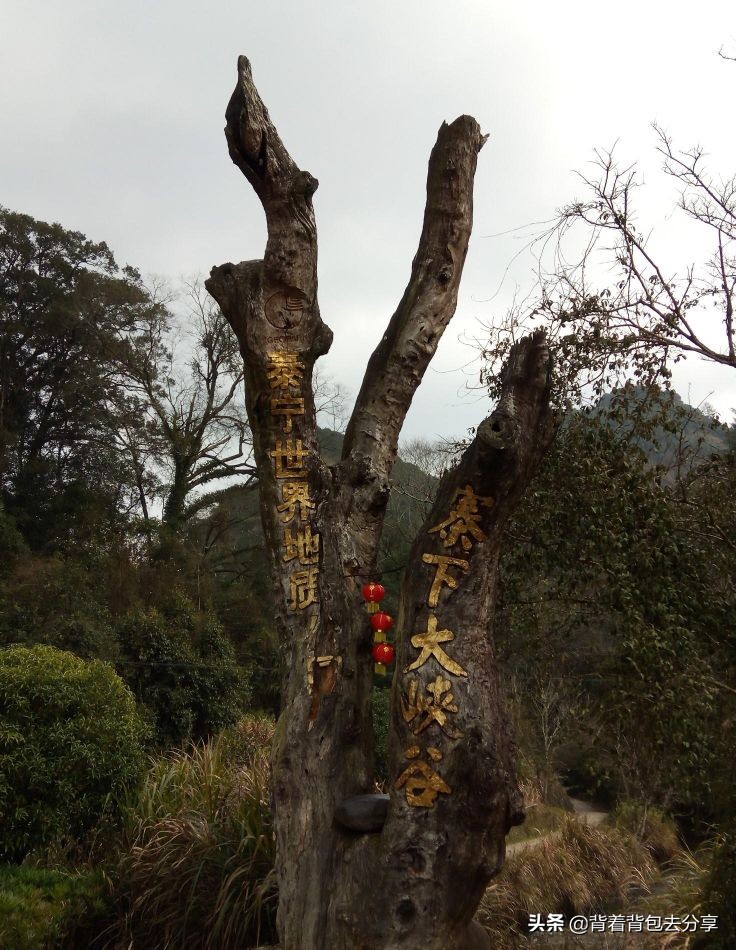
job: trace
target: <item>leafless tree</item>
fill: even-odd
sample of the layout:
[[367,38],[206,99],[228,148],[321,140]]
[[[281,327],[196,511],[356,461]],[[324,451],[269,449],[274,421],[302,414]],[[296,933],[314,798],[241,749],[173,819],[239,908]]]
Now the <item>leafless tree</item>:
[[135,472],[144,519],[150,518],[154,493],[162,498],[163,524],[178,532],[191,517],[216,503],[219,493],[212,486],[234,477],[245,478],[245,485],[255,481],[250,430],[245,409],[243,370],[237,341],[223,315],[206,294],[199,280],[187,282],[188,322],[185,332],[178,334],[169,310],[157,309],[123,350],[118,362],[121,421],[115,434],[122,451],[126,451]]
[[344,432],[349,418],[348,407],[349,392],[346,387],[331,376],[320,371],[319,367],[315,367],[313,382],[315,408],[318,422],[322,421],[335,432]]
[[654,249],[652,232],[637,220],[636,193],[642,182],[636,166],[620,166],[612,152],[597,151],[593,175],[580,175],[585,195],[562,209],[552,227],[533,239],[538,265],[537,293],[529,296],[523,315],[515,308],[497,323],[487,354],[493,366],[502,362],[515,338],[532,327],[545,326],[555,359],[557,385],[563,401],[579,402],[586,387],[596,395],[631,377],[643,384],[668,382],[672,365],[691,353],[720,365],[736,367],[736,341],[734,335],[734,296],[736,292],[736,175],[719,179],[708,172],[702,147],[679,150],[661,127],[653,125],[664,172],[679,191],[678,207],[711,246],[710,256],[679,271]]

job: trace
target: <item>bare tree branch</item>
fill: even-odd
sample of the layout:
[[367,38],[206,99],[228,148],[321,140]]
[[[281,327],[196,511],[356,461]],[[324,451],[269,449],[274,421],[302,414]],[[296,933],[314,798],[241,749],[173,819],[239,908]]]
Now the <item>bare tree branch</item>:
[[343,457],[347,477],[354,487],[363,486],[366,497],[352,502],[358,507],[374,508],[377,496],[386,491],[389,476],[397,450],[399,434],[414,394],[445,330],[455,311],[458,290],[472,227],[472,192],[478,153],[486,140],[474,118],[462,116],[449,125],[443,123],[429,161],[424,222],[408,285],[381,341],[371,357],[344,440]]

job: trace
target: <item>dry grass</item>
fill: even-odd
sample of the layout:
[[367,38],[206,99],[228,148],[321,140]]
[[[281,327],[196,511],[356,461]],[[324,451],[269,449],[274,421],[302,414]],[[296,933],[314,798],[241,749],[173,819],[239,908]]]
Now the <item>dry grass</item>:
[[[661,916],[674,915],[681,918],[689,914],[699,916],[713,911],[702,905],[702,896],[710,871],[713,854],[713,842],[694,853],[687,850],[682,851],[666,865],[662,879],[654,890],[636,903],[632,909],[634,913]],[[663,948],[689,948],[698,934],[686,933],[660,934],[660,941],[657,946]]]
[[618,804],[610,817],[610,822],[617,827],[637,837],[659,864],[669,861],[679,854],[681,845],[674,820],[659,808],[638,803],[625,801]]
[[[669,916],[684,918],[690,915],[697,917],[713,914],[718,916],[718,927],[706,937],[700,932],[671,932],[612,935],[599,935],[601,939],[597,946],[610,946],[625,950],[687,950],[694,947],[730,948],[735,946],[732,925],[723,914],[724,906],[713,905],[708,889],[716,854],[723,843],[723,836],[718,836],[701,847],[694,853],[686,849],[681,850],[664,866],[661,877],[652,883],[651,891],[626,907],[626,913],[665,918]],[[570,948],[589,944],[577,943],[571,938],[561,946]],[[729,893],[725,903],[732,904],[733,894]],[[509,946],[525,945],[522,937],[518,942]]]
[[519,781],[519,786],[523,798],[525,810],[543,805],[543,799],[541,787],[537,779],[533,777],[528,777]]
[[230,727],[224,730],[218,738],[218,746],[224,758],[235,765],[249,767],[253,761],[258,761],[268,757],[274,736],[275,724],[274,718],[266,714],[249,714]]
[[531,913],[562,913],[566,915],[599,912],[610,906],[623,904],[634,889],[645,890],[656,874],[656,866],[649,852],[633,836],[614,828],[591,828],[569,817],[564,822],[558,835],[510,858],[501,873],[486,891],[476,917],[490,933],[494,947],[499,949],[524,945],[523,934]]
[[538,804],[533,806],[527,806],[526,818],[523,824],[512,828],[506,838],[507,846],[559,831],[565,822],[569,819],[570,813],[560,808],[549,805]]
[[275,935],[276,883],[273,869],[274,845],[269,805],[267,750],[254,743],[249,746],[247,767],[234,764],[232,750],[225,738],[170,754],[155,762],[138,797],[130,803],[121,846],[121,856],[113,876],[122,919],[111,945],[208,950],[253,947]]

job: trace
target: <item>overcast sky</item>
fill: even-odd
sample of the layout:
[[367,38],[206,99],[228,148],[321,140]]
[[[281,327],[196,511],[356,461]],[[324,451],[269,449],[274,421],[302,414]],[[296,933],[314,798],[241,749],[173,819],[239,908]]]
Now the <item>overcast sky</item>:
[[[149,0],[0,0],[0,129],[0,204],[107,241],[119,262],[174,280],[225,262],[261,257],[266,236],[262,210],[244,178],[228,158],[223,131],[225,106],[235,84],[237,54],[249,56],[258,88],[294,161],[321,181],[315,200],[320,245],[320,307],[336,338],[324,368],[356,394],[364,365],[404,289],[421,226],[427,159],[440,123],[465,112],[475,116],[490,139],[480,154],[475,193],[475,224],[457,311],[409,414],[404,435],[459,435],[488,413],[487,400],[464,389],[479,373],[475,353],[463,340],[478,335],[480,323],[501,315],[517,285],[523,292],[531,282],[531,260],[522,256],[502,284],[507,267],[524,241],[508,231],[546,219],[581,191],[573,170],[584,169],[595,148],[616,145],[621,160],[639,160],[648,186],[642,205],[665,251],[685,262],[702,258],[704,251],[667,240],[675,194],[661,185],[650,122],[657,120],[682,147],[703,144],[714,172],[736,172],[736,123],[733,119],[736,66],[717,57],[720,47],[736,53],[736,11],[732,2],[527,2],[456,0],[327,0],[320,2]],[[736,372],[690,360],[676,375],[677,389],[694,404],[707,397],[728,420],[736,401]]]

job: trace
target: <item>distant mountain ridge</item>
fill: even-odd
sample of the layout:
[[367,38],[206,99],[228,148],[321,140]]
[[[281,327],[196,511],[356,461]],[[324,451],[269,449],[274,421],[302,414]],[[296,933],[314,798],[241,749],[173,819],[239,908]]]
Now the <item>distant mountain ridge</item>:
[[[661,408],[667,421],[667,428],[660,425],[654,427],[651,438],[635,435],[631,435],[632,442],[643,450],[651,464],[671,469],[677,464],[678,453],[682,452],[691,460],[703,461],[714,454],[723,454],[734,448],[734,430],[698,409],[689,405],[673,390],[658,393],[656,402],[652,402],[652,396],[644,387],[628,386],[621,390],[603,395],[591,410],[590,416],[601,418],[620,428],[622,432],[631,432],[634,424],[632,420],[637,412],[641,412],[644,420],[651,423]],[[613,419],[617,414],[625,417],[614,424]]]
[[[652,439],[631,435],[632,442],[642,449],[650,463],[673,471],[681,443],[688,456],[689,464],[701,462],[717,453],[724,453],[735,447],[736,430],[720,423],[698,409],[687,405],[676,393],[667,394],[666,416],[670,418],[673,432],[656,425]],[[406,561],[411,545],[428,513],[439,479],[409,461],[397,457],[391,476],[392,487],[382,536],[379,566],[385,572],[399,571]],[[223,496],[218,504],[199,523],[200,530],[206,531],[209,525],[233,519],[239,525],[223,532],[222,544],[234,551],[254,544],[259,548],[262,544],[262,532],[259,515],[257,490],[240,488],[234,484]],[[626,416],[635,414],[640,408],[645,415],[649,411],[646,390],[629,386],[624,392],[605,394],[590,411],[590,415],[624,431],[631,431],[632,425]],[[341,459],[344,437],[342,433],[326,428],[318,428],[317,435],[324,461],[330,466]],[[626,402],[626,411],[617,413],[617,405],[624,398]]]

